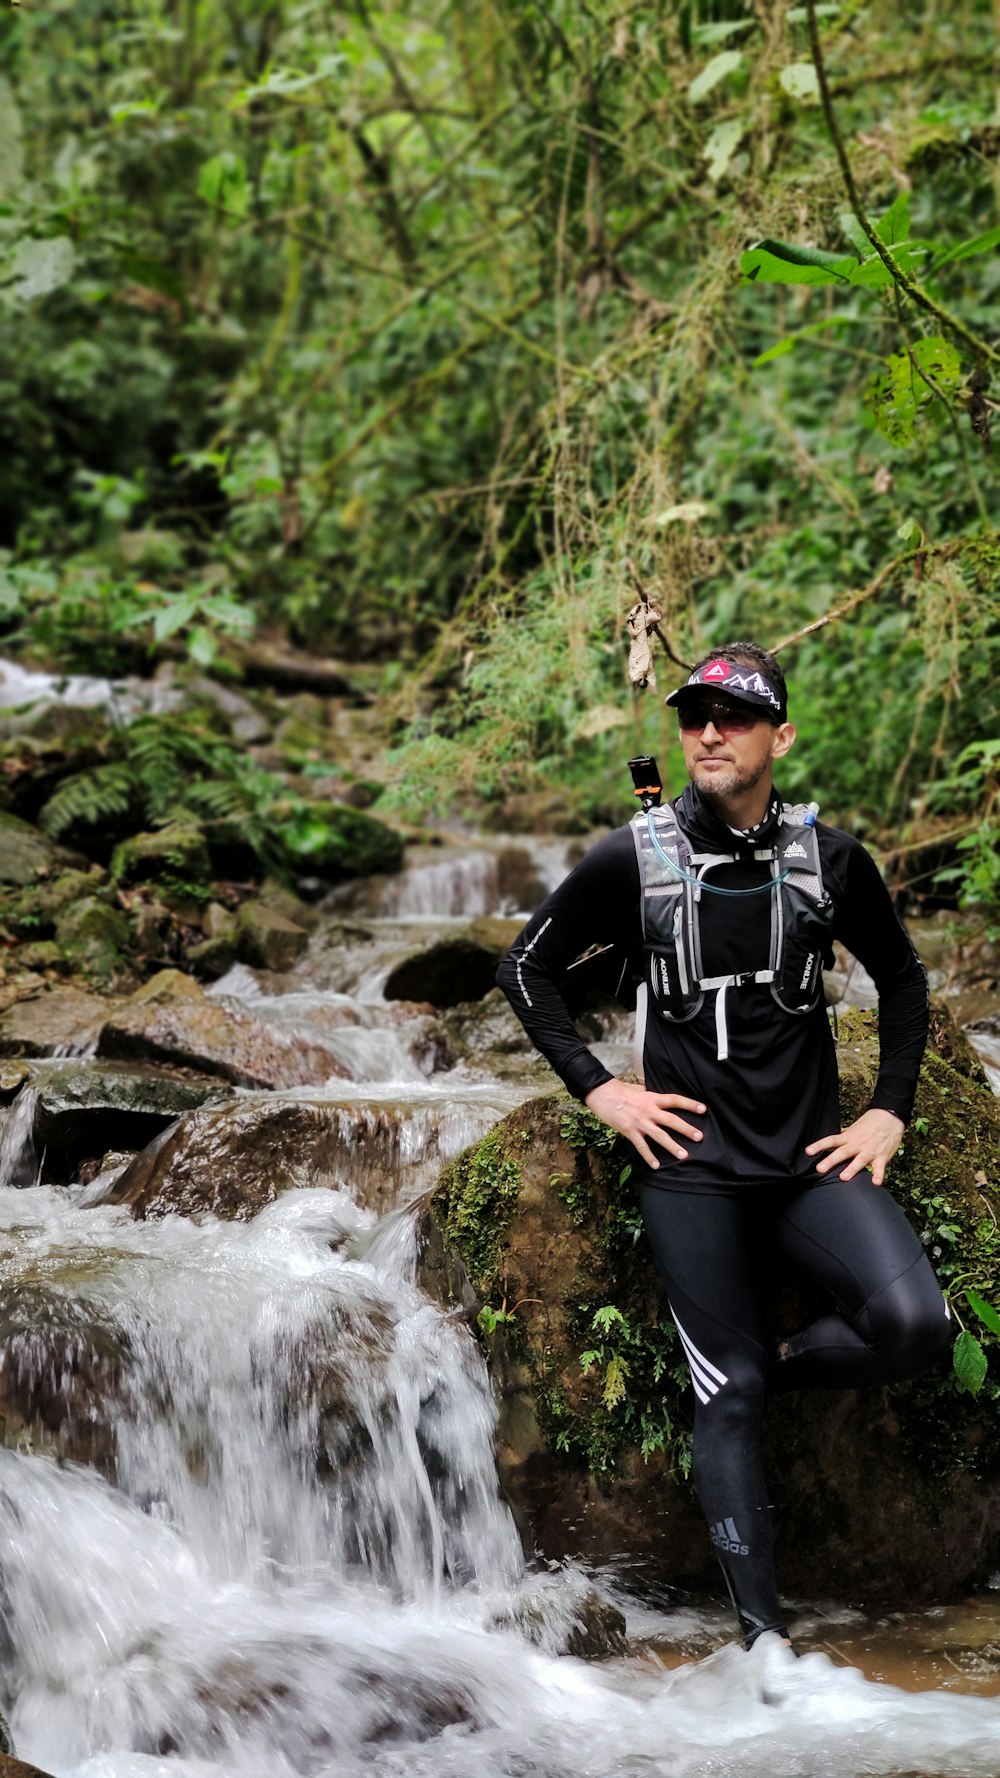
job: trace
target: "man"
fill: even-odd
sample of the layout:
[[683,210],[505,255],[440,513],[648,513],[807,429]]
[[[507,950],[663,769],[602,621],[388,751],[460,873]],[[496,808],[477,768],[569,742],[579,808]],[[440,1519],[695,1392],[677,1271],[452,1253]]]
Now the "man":
[[[761,1457],[761,1414],[765,1389],[876,1384],[918,1374],[939,1360],[949,1345],[948,1311],[921,1243],[882,1184],[911,1112],[927,1027],[927,979],[870,856],[851,836],[815,821],[815,808],[790,810],[773,789],[772,768],[794,745],[784,677],[776,658],[753,644],[732,643],[703,658],[666,702],[677,710],[689,784],[673,806],[651,809],[597,843],[533,917],[501,967],[498,980],[532,1039],[576,1097],[634,1145],[644,1225],[689,1365],[696,1398],[692,1477],[748,1646],[769,1630],[788,1638],[776,1588],[772,1535]],[[593,944],[615,944],[644,959],[637,1026],[643,1085],[613,1078],[578,1037],[559,988],[568,966]],[[823,999],[821,970],[836,937],[871,973],[879,994],[880,1068],[869,1108],[845,1130],[840,1127],[835,1049]],[[827,1293],[832,1310],[769,1350],[762,1282],[762,1255],[778,1252]]]

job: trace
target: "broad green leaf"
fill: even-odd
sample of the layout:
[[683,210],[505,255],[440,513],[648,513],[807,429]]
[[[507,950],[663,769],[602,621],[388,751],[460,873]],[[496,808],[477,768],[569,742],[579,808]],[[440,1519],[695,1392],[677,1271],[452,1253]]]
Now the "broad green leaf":
[[722,81],[741,66],[744,58],[742,52],[735,50],[721,52],[712,58],[690,85],[687,94],[690,104],[698,104]]
[[818,78],[814,64],[810,61],[801,61],[786,66],[779,72],[779,83],[785,92],[794,98],[807,103],[819,103],[820,94]]
[[910,204],[909,193],[905,189],[900,191],[893,203],[883,217],[874,224],[875,231],[883,243],[889,247],[894,247],[908,240],[910,232]]
[[839,213],[838,220],[842,231],[850,246],[859,257],[863,257],[871,252],[871,245],[856,217],[851,210]]
[[936,263],[933,269],[936,271],[947,264],[990,251],[1000,245],[1000,226],[960,243],[946,252]]
[[66,284],[73,275],[76,259],[74,245],[67,235],[58,235],[41,239],[23,240],[16,249],[4,276],[0,273],[0,287],[4,287],[4,294],[17,303],[26,304],[45,296]]
[[856,259],[815,249],[768,240],[764,240],[740,256],[740,270],[747,281],[813,285],[845,285],[852,282],[852,275],[859,267]]
[[889,287],[893,282],[893,274],[877,254],[872,254],[856,266],[850,277],[850,283],[857,287],[869,289],[879,289]]
[[929,420],[931,407],[939,393],[947,398],[959,387],[962,374],[960,358],[954,347],[940,336],[932,336],[915,342],[911,352],[890,355],[882,368],[870,380],[864,391],[863,400],[877,428],[894,444],[905,447],[913,443],[918,423]]
[[996,1335],[1000,1336],[1000,1313],[974,1291],[967,1289],[964,1294],[970,1306],[979,1319],[988,1330]]
[[191,632],[188,638],[188,654],[195,663],[205,668],[210,667],[215,661],[217,650],[216,640],[211,631],[203,625],[198,625]]
[[704,151],[709,177],[715,184],[723,177],[744,135],[746,126],[742,118],[724,120],[711,133],[707,140]]
[[751,363],[751,368],[759,368],[791,352],[797,343],[835,327],[853,324],[863,319],[859,316],[846,314],[830,316],[821,321],[804,327],[786,336],[757,356]]
[[974,1396],[978,1395],[986,1376],[988,1367],[986,1355],[978,1339],[967,1331],[963,1331],[958,1335],[953,1348],[953,1368],[961,1388]]
[[175,598],[155,612],[153,619],[153,634],[156,642],[161,642],[187,625],[198,610],[198,601],[196,597],[186,595]]

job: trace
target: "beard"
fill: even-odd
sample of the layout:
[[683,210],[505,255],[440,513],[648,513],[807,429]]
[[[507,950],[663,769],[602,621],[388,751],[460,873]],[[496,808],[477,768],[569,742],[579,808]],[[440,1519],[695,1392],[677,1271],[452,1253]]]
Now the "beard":
[[702,770],[706,760],[698,760],[689,769],[689,775],[699,790],[710,800],[718,799],[725,800],[753,789],[762,780],[771,763],[769,756],[753,766],[741,766],[734,762],[724,762],[716,769],[706,772]]

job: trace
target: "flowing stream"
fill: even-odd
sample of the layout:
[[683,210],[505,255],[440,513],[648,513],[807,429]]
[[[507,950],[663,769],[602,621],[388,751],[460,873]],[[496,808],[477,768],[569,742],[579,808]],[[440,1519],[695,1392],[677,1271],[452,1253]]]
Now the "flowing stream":
[[[417,918],[447,925],[467,890],[478,914],[497,911],[498,880],[480,854],[449,872],[435,859],[396,886],[392,905],[367,914],[365,941],[318,933],[307,960],[286,978],[235,971],[218,989],[278,1026],[325,1040],[353,1077],[307,1096],[326,1105],[338,1134],[325,1177],[281,1196],[247,1224],[173,1217],[143,1224],[80,1187],[49,1186],[33,1149],[30,1088],[8,1113],[0,1137],[0,1371],[67,1399],[95,1466],[0,1448],[0,1696],[20,1755],[61,1778],[857,1778],[901,1773],[936,1778],[997,1778],[1000,1760],[1000,1611],[987,1595],[964,1610],[870,1623],[857,1613],[804,1613],[800,1660],[765,1638],[750,1655],[731,1645],[728,1614],[644,1595],[617,1573],[527,1565],[493,1468],[495,1410],[485,1366],[463,1319],[432,1304],[418,1287],[415,1221],[406,1207],[442,1164],[538,1084],[498,1085],[470,1067],[438,1068],[427,1015],[388,1006],[379,986]],[[596,1593],[626,1610],[631,1653],[596,1665],[559,1652]],[[535,858],[540,878],[559,870],[551,848]]]

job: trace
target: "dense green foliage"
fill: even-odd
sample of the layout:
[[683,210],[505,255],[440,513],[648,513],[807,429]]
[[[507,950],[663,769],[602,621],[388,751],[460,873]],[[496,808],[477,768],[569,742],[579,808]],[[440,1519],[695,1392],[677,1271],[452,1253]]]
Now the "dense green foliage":
[[11,642],[64,666],[122,667],[181,637],[202,664],[247,622],[284,623],[302,642],[382,663],[395,795],[441,809],[445,792],[471,803],[553,784],[581,817],[623,810],[619,755],[668,743],[656,698],[625,683],[625,616],[641,590],[661,612],[660,632],[680,661],[734,632],[786,644],[802,738],[784,784],[872,827],[927,815],[969,841],[966,878],[987,870],[998,796],[996,755],[961,755],[995,720],[1000,559],[988,430],[998,353],[996,10],[991,0],[791,6],[772,0],[488,0],[346,6],[169,0],[29,0],[1,17],[0,144],[0,454],[4,486],[0,616]]

